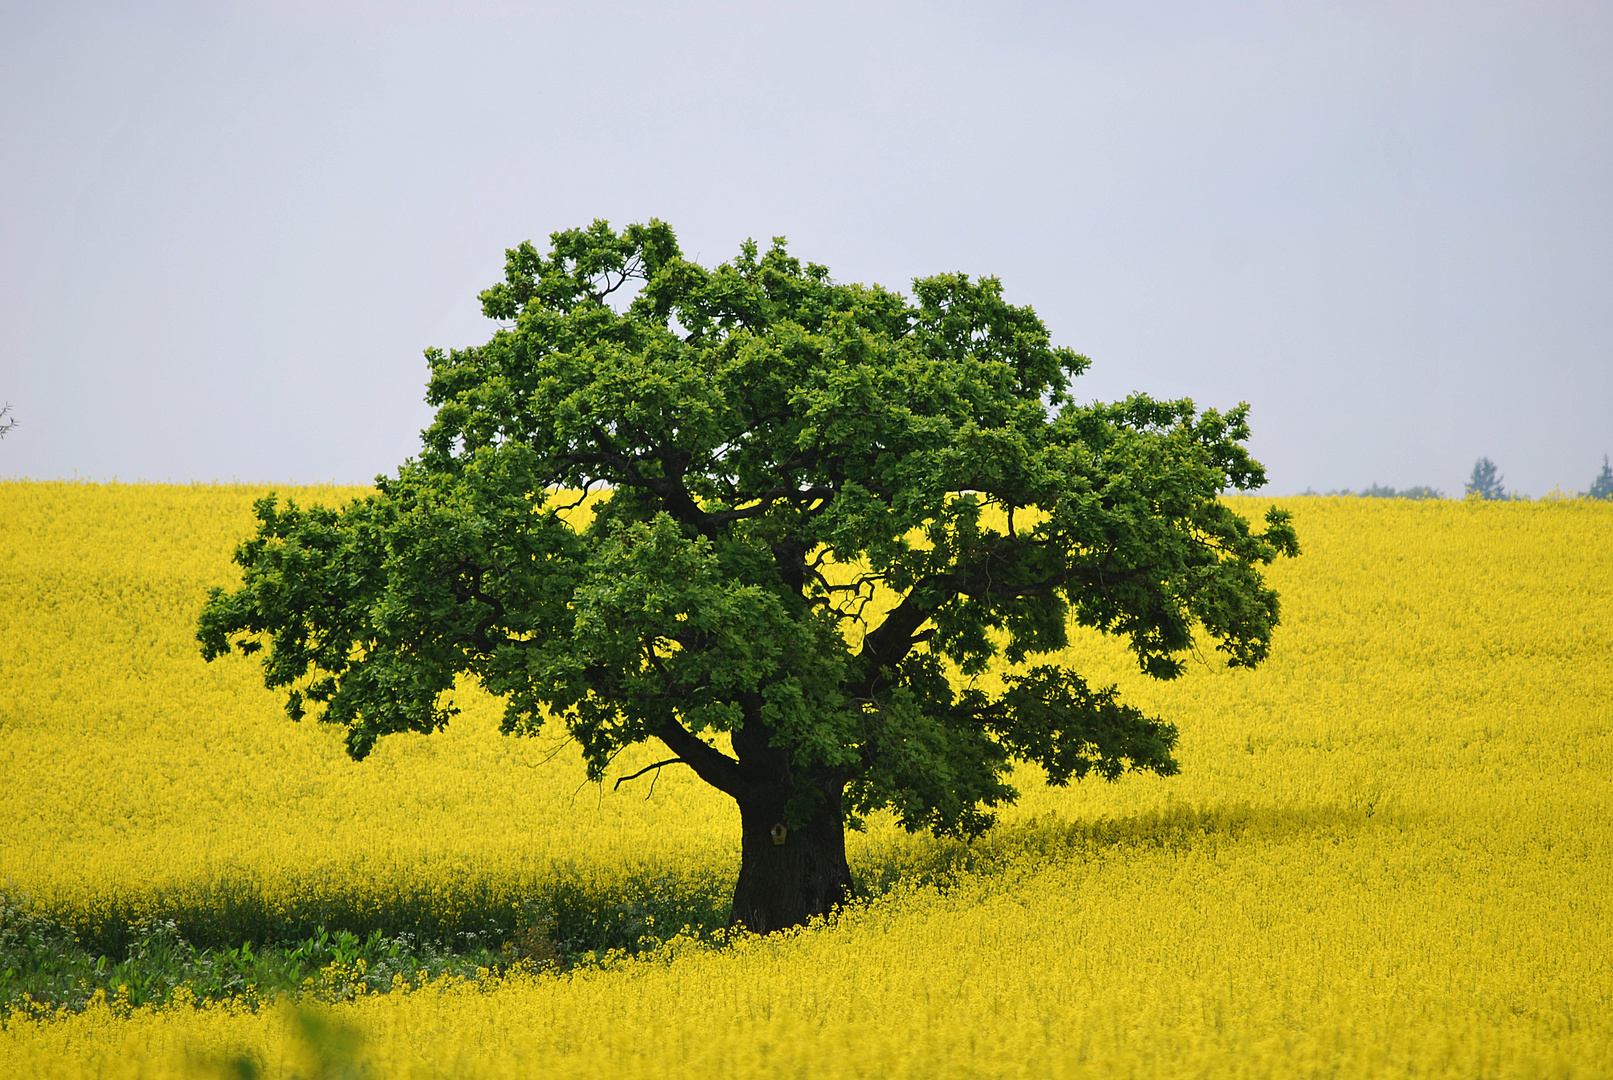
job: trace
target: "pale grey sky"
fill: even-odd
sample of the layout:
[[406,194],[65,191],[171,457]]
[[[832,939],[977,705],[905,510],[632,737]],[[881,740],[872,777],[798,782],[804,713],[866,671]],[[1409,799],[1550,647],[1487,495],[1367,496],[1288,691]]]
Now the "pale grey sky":
[[1000,276],[1011,299],[1036,306],[1057,340],[1094,358],[1076,392],[1108,400],[1136,389],[1222,407],[1247,399],[1272,493],[1426,483],[1457,495],[1477,456],[1494,458],[1512,490],[1585,489],[1613,447],[1613,4],[836,4],[16,3],[0,7],[0,395],[21,423],[0,442],[0,476],[363,482],[412,455],[425,422],[423,348],[477,344],[490,334],[474,296],[500,277],[504,248],[600,217],[619,225],[659,215],[706,264],[730,258],[745,237],[787,236],[796,255],[828,265],[836,278],[905,287],[914,276],[953,270]]

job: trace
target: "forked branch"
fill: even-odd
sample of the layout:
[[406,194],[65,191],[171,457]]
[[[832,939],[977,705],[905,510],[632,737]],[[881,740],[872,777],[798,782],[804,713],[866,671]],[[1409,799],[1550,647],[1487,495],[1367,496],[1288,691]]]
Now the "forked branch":
[[682,757],[677,757],[652,764],[630,775],[617,779],[613,787],[613,791],[618,790],[622,783],[636,779],[649,772],[658,771],[665,766],[673,764],[688,764]]

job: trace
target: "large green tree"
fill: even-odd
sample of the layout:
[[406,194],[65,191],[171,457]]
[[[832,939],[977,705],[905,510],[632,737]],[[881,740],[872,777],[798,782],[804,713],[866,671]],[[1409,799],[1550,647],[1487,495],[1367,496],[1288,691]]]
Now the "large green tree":
[[[1149,676],[1175,679],[1198,633],[1213,639],[1228,665],[1252,667],[1266,658],[1279,607],[1259,568],[1299,548],[1287,515],[1272,508],[1260,533],[1217,497],[1263,484],[1263,469],[1246,453],[1246,406],[1220,413],[1138,395],[1116,404],[1078,404],[1069,387],[1089,361],[1054,345],[1033,310],[1004,302],[998,280],[951,274],[915,280],[911,295],[831,280],[827,269],[748,242],[733,261],[709,270],[682,257],[671,228],[657,220],[616,233],[605,223],[553,235],[548,255],[526,243],[507,253],[505,280],[480,295],[486,315],[502,324],[484,346],[428,354],[434,419],[419,455],[341,511],[260,501],[258,533],[237,550],[242,586],[213,592],[198,629],[205,657],[264,648],[265,684],[289,689],[288,712],[343,726],[355,759],[388,732],[433,732],[451,719],[441,695],[466,673],[507,702],[503,730],[524,735],[558,722],[576,739],[595,780],[624,747],[652,740],[739,805],[743,847],[732,921],[760,932],[797,924],[851,896],[843,829],[886,807],[908,828],[974,835],[1016,794],[1007,779],[1014,760],[1040,763],[1052,784],[1140,769],[1171,775],[1176,731],[1058,665],[1034,662],[1066,647],[1071,623],[1124,637]],[[989,694],[975,678],[991,664],[1004,672]]]

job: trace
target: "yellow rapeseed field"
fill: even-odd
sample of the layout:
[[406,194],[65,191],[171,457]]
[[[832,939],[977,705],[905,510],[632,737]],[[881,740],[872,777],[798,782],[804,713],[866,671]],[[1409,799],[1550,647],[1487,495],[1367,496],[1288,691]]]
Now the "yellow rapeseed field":
[[[1613,1077],[1613,505],[1289,498],[1305,553],[1270,570],[1285,606],[1270,662],[1256,672],[1217,669],[1212,651],[1181,681],[1150,684],[1113,642],[1083,636],[1068,659],[1181,727],[1181,774],[1049,791],[1024,776],[1025,799],[973,847],[908,836],[879,821],[849,845],[857,874],[900,882],[890,895],[807,932],[716,947],[681,939],[639,958],[571,972],[425,985],[327,1006],[320,1020],[356,1038],[355,1061],[374,1077]],[[457,926],[455,911],[488,911],[567,875],[600,891],[650,881],[669,889],[725,889],[737,866],[738,813],[684,772],[596,788],[564,743],[499,737],[494,706],[468,687],[455,726],[437,737],[392,737],[361,765],[344,759],[336,731],[287,722],[251,659],[201,663],[192,636],[207,586],[233,581],[228,553],[250,530],[255,487],[7,483],[0,497],[0,887],[81,926],[131,915],[229,910],[272,923],[277,914],[413,910]],[[14,1018],[0,1034],[0,1077],[165,1077],[216,1074],[246,1060],[272,1078],[320,1076],[319,1044],[300,1036],[306,1013],[181,1005],[132,1013],[105,1005],[49,1020]],[[340,501],[352,490],[302,489],[298,500]],[[1254,516],[1271,500],[1239,501]]]

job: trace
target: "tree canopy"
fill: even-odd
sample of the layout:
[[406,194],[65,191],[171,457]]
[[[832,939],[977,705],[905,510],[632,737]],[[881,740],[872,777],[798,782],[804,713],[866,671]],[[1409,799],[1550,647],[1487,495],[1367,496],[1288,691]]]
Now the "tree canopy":
[[973,835],[1016,795],[1007,778],[1014,760],[1040,763],[1052,784],[1140,769],[1174,774],[1176,729],[1046,658],[1066,648],[1072,624],[1124,637],[1144,673],[1174,679],[1201,634],[1229,665],[1250,668],[1267,657],[1280,606],[1259,568],[1299,548],[1287,514],[1271,508],[1259,532],[1218,497],[1265,482],[1245,447],[1248,407],[1198,412],[1191,400],[1079,403],[1070,389],[1089,361],[1057,345],[1031,308],[1008,303],[996,278],[946,274],[915,280],[910,294],[832,280],[826,268],[797,260],[779,239],[710,270],[682,257],[671,227],[654,220],[617,232],[604,223],[556,234],[546,255],[527,242],[507,252],[505,279],[480,295],[485,313],[501,325],[485,345],[429,353],[428,402],[437,409],[419,455],[343,510],[259,502],[257,534],[239,547],[240,588],[213,591],[198,630],[205,657],[264,648],[265,684],[288,690],[288,713],[342,726],[355,759],[390,732],[433,732],[451,719],[441,696],[466,674],[505,700],[504,731],[524,735],[559,722],[580,745],[591,777],[601,778],[622,748],[652,739],[739,804],[745,836],[734,920],[759,931],[800,921],[847,896],[842,825],[886,807],[908,828]]

